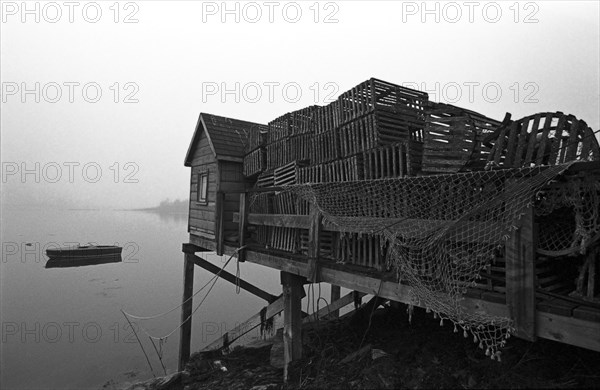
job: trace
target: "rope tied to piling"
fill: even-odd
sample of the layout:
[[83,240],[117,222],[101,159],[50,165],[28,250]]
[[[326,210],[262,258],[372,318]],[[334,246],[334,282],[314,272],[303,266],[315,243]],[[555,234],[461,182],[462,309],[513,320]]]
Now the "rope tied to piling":
[[[188,317],[182,321],[178,326],[165,335],[159,337],[151,335],[144,327],[140,325],[140,329],[148,336],[151,342],[163,368],[166,374],[166,369],[162,363],[163,349],[163,345],[166,344],[167,339],[187,322],[191,319],[193,315],[197,312],[207,298],[214,287],[220,275],[225,269],[234,256],[236,254],[241,250],[246,249],[245,245],[236,249],[217,273],[203,286],[180,304],[164,312],[151,316],[138,316],[128,313],[122,309],[121,310],[132,330],[144,354],[154,376],[154,371],[144,348],[130,319],[131,318],[141,321],[159,318],[164,316],[172,312],[181,307],[202,291],[212,283],[212,284],[200,302]],[[238,262],[238,285],[239,287],[239,260]],[[158,341],[158,350],[156,346],[155,340]]]

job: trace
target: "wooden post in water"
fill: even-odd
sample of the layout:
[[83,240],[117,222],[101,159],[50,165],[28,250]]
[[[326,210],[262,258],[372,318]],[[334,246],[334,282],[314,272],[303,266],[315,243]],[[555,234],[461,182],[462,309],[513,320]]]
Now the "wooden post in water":
[[189,359],[191,346],[192,315],[193,299],[194,265],[193,258],[195,251],[195,246],[190,244],[183,244],[184,259],[183,276],[183,290],[181,318],[182,325],[180,329],[180,339],[179,352],[178,371],[184,370],[185,366]]
[[288,366],[291,361],[301,358],[302,354],[302,338],[301,333],[302,323],[301,300],[304,292],[303,285],[305,278],[285,272],[281,272],[281,282],[283,287],[284,315],[283,343],[284,347],[284,380],[288,381]]

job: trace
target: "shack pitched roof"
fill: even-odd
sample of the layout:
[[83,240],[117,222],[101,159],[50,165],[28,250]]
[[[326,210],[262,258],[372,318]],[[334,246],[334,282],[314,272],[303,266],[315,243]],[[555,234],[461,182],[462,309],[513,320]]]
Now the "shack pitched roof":
[[198,121],[190,144],[185,159],[184,166],[191,166],[192,161],[195,148],[202,133],[206,133],[210,146],[217,160],[226,160],[243,162],[244,150],[245,145],[248,141],[247,136],[253,127],[263,126],[259,124],[205,113],[200,113]]

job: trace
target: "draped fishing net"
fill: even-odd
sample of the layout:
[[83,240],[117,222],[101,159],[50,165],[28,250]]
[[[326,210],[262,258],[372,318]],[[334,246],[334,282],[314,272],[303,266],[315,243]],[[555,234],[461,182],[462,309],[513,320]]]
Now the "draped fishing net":
[[555,257],[562,256],[585,254],[590,246],[600,239],[600,184],[595,177],[571,180],[565,183],[558,182],[551,185],[538,194],[535,211],[540,225],[538,249],[546,255]]
[[410,286],[412,304],[423,307],[440,317],[440,321],[448,320],[453,323],[455,332],[462,330],[465,337],[472,336],[493,360],[500,357],[500,349],[513,330],[510,318],[493,316],[477,310],[467,310],[461,303],[468,287],[474,286],[482,271],[492,260],[495,254],[518,227],[520,219],[528,207],[532,207],[540,190],[568,168],[569,163],[558,166],[475,172],[461,174],[379,179],[364,181],[290,185],[284,189],[316,205],[322,214],[324,223],[336,225],[342,232],[380,236],[389,267],[395,270],[401,282]]

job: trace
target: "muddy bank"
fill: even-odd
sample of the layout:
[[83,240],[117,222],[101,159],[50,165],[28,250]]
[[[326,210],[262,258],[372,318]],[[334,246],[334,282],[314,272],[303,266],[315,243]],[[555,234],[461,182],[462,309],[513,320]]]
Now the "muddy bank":
[[501,362],[492,361],[470,339],[454,333],[450,325],[440,327],[437,321],[420,309],[415,309],[411,325],[408,321],[405,306],[394,308],[386,306],[375,311],[372,316],[356,316],[334,321],[315,323],[305,327],[303,331],[303,358],[291,364],[289,383],[283,384],[283,370],[272,366],[271,350],[278,345],[275,337],[275,347],[268,344],[252,348],[239,348],[226,355],[212,354],[195,354],[184,372],[169,377],[129,386],[129,389],[151,389],[186,390],[223,388],[232,389],[299,389],[322,388],[332,389],[421,388],[600,388],[600,353],[545,340],[531,343],[512,337],[504,349]]

